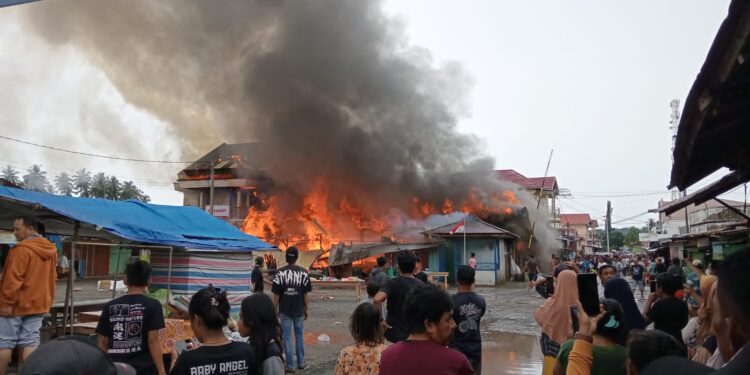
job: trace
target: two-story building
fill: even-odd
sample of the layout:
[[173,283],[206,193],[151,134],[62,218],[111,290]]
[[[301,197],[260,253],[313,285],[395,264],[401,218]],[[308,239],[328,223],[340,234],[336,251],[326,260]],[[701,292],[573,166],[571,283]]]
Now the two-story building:
[[576,213],[574,214],[560,214],[560,230],[563,238],[569,238],[567,250],[576,252],[580,254],[592,254],[601,249],[601,242],[597,239],[595,231],[598,226],[598,222],[592,219],[588,213]]

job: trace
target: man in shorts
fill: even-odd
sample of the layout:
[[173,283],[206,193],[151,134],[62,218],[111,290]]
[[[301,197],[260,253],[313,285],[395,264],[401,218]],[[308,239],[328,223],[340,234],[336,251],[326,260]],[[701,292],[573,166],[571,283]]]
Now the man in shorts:
[[38,234],[37,229],[39,225],[33,217],[18,217],[14,223],[14,233],[18,242],[9,252],[0,281],[0,375],[5,375],[10,362],[13,348],[18,347],[23,361],[40,345],[40,330],[44,314],[48,313],[54,299],[57,261],[57,250],[54,244]]
[[640,260],[639,256],[632,268],[632,279],[634,280],[636,288],[640,291],[641,298],[644,298],[644,293],[645,285],[644,276],[646,271],[645,266]]

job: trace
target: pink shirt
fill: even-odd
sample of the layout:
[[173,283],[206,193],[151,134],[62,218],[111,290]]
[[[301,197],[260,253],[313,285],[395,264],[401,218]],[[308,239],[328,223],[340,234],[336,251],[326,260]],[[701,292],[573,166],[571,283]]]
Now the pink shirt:
[[475,258],[470,258],[468,262],[468,265],[473,268],[476,269],[476,266],[477,262]]

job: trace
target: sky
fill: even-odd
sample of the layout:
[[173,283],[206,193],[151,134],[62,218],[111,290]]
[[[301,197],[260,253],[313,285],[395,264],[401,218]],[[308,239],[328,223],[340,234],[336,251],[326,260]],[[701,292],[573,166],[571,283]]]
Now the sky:
[[[549,172],[569,194],[558,199],[563,213],[586,212],[602,222],[607,199],[612,201],[614,226],[643,226],[650,215],[641,215],[671,195],[666,189],[670,172],[670,100],[685,99],[728,8],[729,0],[613,1],[501,1],[487,0],[467,1],[387,0],[384,4],[386,13],[400,20],[411,43],[429,51],[436,65],[458,62],[474,82],[467,101],[469,113],[458,122],[460,131],[478,135],[499,169],[514,169],[527,176],[544,176],[550,151],[554,149]],[[17,7],[0,8],[0,79],[5,94],[0,102],[0,135],[52,146],[125,157],[161,160],[179,160],[180,140],[168,135],[167,123],[127,102],[108,78],[80,52],[68,45],[51,47],[19,20]],[[40,163],[52,175],[85,167],[137,182],[156,203],[180,205],[183,197],[171,186],[181,165],[122,162],[55,152],[0,139],[0,164],[25,169],[32,164]],[[103,116],[118,133],[105,135],[95,129]],[[137,148],[112,146],[112,139],[137,140]],[[733,199],[744,200],[741,189],[726,196]]]

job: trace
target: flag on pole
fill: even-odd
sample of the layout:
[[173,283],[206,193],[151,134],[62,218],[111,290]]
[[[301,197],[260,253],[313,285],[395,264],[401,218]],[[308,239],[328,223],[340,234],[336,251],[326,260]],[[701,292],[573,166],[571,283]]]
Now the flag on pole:
[[458,223],[451,229],[450,234],[463,233],[465,232],[465,220],[461,221],[463,222]]

